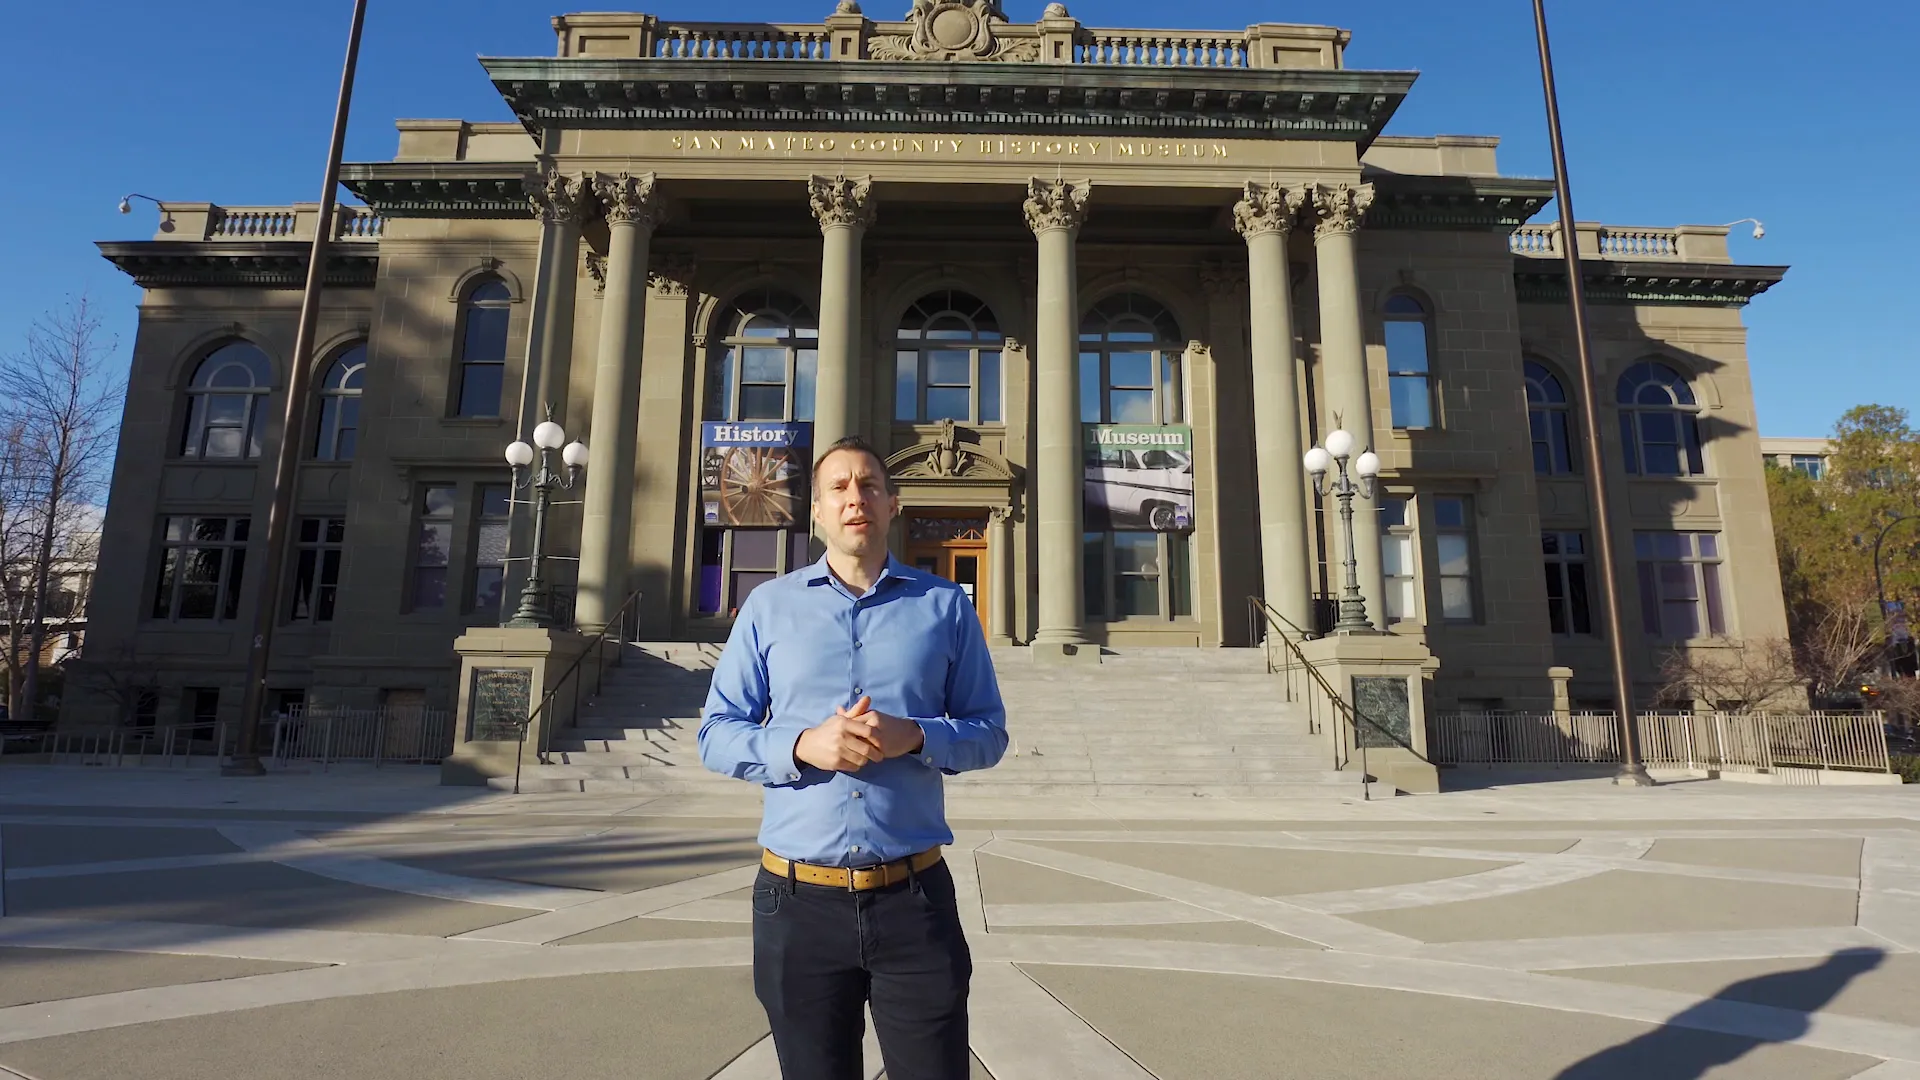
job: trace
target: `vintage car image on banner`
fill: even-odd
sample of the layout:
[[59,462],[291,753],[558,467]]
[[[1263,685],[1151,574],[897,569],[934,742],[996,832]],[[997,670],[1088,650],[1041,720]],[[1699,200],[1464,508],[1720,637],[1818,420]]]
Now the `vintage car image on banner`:
[[1185,531],[1193,528],[1194,482],[1192,429],[1184,425],[1088,425],[1084,425],[1084,473],[1085,527],[1090,530],[1148,530],[1160,532]]

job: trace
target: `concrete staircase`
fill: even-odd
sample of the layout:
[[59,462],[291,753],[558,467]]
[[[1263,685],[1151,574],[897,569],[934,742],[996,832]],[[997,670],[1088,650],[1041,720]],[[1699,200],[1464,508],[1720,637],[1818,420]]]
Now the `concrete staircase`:
[[[1106,654],[1100,664],[1040,664],[1024,648],[997,648],[993,656],[1008,710],[1011,741],[1007,755],[995,769],[948,778],[950,792],[975,795],[1146,796],[1358,796],[1362,786],[1357,774],[1332,771],[1324,737],[1308,733],[1303,713],[1283,700],[1280,680],[1266,674],[1261,653],[1252,649],[1132,648]],[[702,768],[695,741],[712,668],[721,646],[695,643],[632,644],[622,667],[611,669],[602,695],[584,707],[576,726],[555,734],[549,764],[524,767],[521,791],[653,794],[691,793],[744,794],[752,789]],[[496,787],[512,787],[508,776],[490,781]]]

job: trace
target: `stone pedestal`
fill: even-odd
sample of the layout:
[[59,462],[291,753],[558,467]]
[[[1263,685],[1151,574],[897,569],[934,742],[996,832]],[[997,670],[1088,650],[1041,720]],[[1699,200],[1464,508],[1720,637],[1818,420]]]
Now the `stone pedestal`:
[[527,764],[536,761],[544,727],[564,728],[571,724],[579,698],[570,690],[556,695],[554,703],[528,726],[523,745],[517,727],[558,683],[593,640],[589,636],[551,628],[471,627],[453,644],[460,661],[454,751],[441,767],[443,785],[484,785],[489,777],[513,775],[517,751]]
[[1430,682],[1439,665],[1420,637],[1376,633],[1328,636],[1299,643],[1304,655],[1362,719],[1355,730],[1344,723],[1325,725],[1325,737],[1349,770],[1362,771],[1409,793],[1438,793],[1438,771],[1427,759],[1427,712]]

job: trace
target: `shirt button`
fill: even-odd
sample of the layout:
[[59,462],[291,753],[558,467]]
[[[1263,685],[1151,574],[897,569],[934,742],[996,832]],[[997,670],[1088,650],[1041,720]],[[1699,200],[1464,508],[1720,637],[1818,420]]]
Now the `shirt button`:
[[933,763],[933,758],[929,755],[923,755],[923,763],[930,765]]
[[851,848],[851,852],[857,853],[861,851],[860,846],[856,845]]
[[858,799],[863,797],[863,792],[856,790],[852,795],[853,798]]
[[854,649],[859,649],[863,648],[863,643],[857,640],[853,644]]
[[853,690],[853,694],[857,697],[864,694],[863,688],[859,687],[855,687]]

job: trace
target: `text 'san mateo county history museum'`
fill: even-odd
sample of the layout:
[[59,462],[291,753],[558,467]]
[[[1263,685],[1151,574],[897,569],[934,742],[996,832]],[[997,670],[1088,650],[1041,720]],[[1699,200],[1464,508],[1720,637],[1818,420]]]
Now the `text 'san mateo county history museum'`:
[[[1614,533],[1635,675],[1650,696],[1657,650],[1785,634],[1741,311],[1786,270],[1731,261],[1723,226],[1528,225],[1551,200],[1550,182],[1502,175],[1493,135],[1384,134],[1417,77],[1348,66],[1348,30],[1276,23],[1209,32],[1101,28],[1098,9],[1002,11],[994,0],[917,0],[902,20],[845,1],[815,23],[688,23],[633,12],[556,16],[554,56],[480,60],[514,120],[399,119],[393,159],[347,164],[343,184],[360,202],[321,224],[312,208],[168,203],[153,239],[100,246],[145,292],[89,627],[88,658],[157,672],[145,709],[163,719],[237,718],[276,445],[297,438],[303,457],[270,684],[285,702],[454,708],[467,693],[453,645],[513,616],[529,566],[532,506],[500,455],[549,413],[590,451],[578,485],[548,512],[546,574],[560,623],[597,630],[637,591],[630,634],[644,641],[722,641],[750,590],[818,556],[806,526],[812,453],[851,433],[878,446],[904,507],[892,545],[901,559],[943,574],[961,564],[990,642],[1070,659],[1103,649],[1248,646],[1255,596],[1307,637],[1332,625],[1346,551],[1335,502],[1316,498],[1301,455],[1340,426],[1383,460],[1378,498],[1357,500],[1355,559],[1370,622],[1426,664],[1436,709],[1548,708],[1550,668],[1571,667],[1574,706],[1611,706],[1594,551],[1597,529]],[[1573,243],[1586,260],[1605,460],[1617,493],[1613,520],[1591,520],[1562,251]],[[307,240],[333,229],[310,400],[295,431],[280,430]],[[111,714],[115,704],[77,689],[68,710]]]

